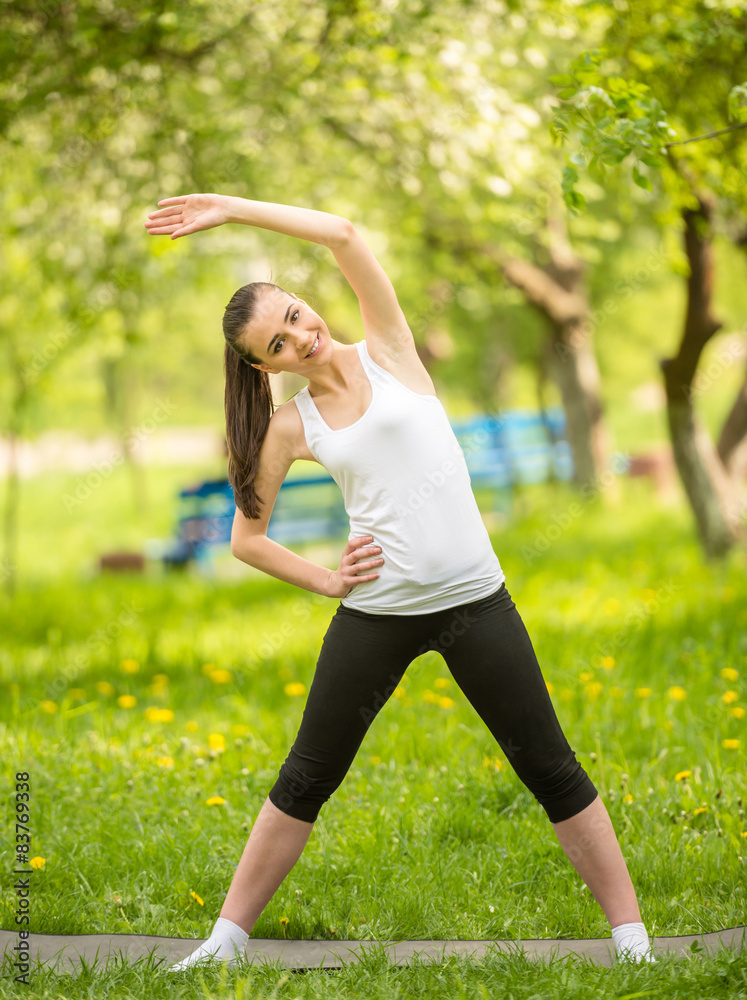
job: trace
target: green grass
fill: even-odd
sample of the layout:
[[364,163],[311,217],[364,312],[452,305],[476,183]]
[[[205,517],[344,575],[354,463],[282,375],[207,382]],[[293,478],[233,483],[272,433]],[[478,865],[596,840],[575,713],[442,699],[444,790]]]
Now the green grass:
[[[58,477],[26,485],[18,592],[2,604],[0,736],[10,802],[17,770],[31,773],[31,855],[46,859],[34,876],[30,931],[49,933],[118,933],[208,937],[253,822],[298,729],[305,699],[287,684],[309,687],[321,642],[337,603],[260,574],[109,577],[90,573],[92,554],[150,534],[168,533],[175,470],[154,475],[147,525],[128,514],[125,474],[121,469],[87,501],[85,526],[49,501],[63,488]],[[743,551],[714,566],[703,563],[687,508],[658,506],[644,481],[621,481],[621,497],[579,501],[567,486],[525,488],[516,496],[512,520],[493,522],[490,533],[512,595],[529,632],[569,742],[600,789],[620,838],[649,932],[658,936],[701,933],[745,923],[745,754],[744,675],[747,664],[747,584]],[[604,915],[560,849],[544,812],[523,786],[437,653],[432,652],[412,661],[400,689],[376,718],[345,781],[324,808],[300,860],[256,924],[252,937],[347,939],[609,937]],[[747,960],[741,953],[663,961],[655,968],[599,968],[576,959],[546,965],[501,955],[477,964],[455,957],[437,966],[390,967],[382,955],[338,972],[283,976],[278,969],[229,974],[221,992],[253,996],[605,996],[747,996]],[[192,991],[141,965],[73,977],[34,971],[34,995],[159,996]],[[0,901],[0,926],[14,929],[15,900],[9,890]],[[11,835],[0,846],[4,871],[12,870]],[[333,566],[345,540],[317,560]],[[65,555],[45,559],[56,534]],[[205,989],[220,989],[220,975],[207,973]],[[1,995],[19,991],[6,972]],[[66,537],[71,530],[86,544],[76,550]]]

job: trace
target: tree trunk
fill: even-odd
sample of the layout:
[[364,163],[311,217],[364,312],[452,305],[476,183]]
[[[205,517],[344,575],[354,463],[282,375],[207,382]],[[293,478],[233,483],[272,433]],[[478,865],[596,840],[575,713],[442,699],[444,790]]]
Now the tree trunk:
[[137,449],[143,438],[143,430],[133,426],[131,416],[134,409],[132,397],[136,380],[129,370],[125,358],[104,359],[102,366],[103,378],[106,391],[107,414],[112,424],[116,429],[121,443],[125,467],[130,482],[134,509],[139,517],[147,510],[147,502],[143,469],[137,454]]
[[15,594],[17,582],[18,515],[20,496],[20,481],[17,459],[17,450],[23,423],[23,412],[28,401],[28,389],[21,366],[17,358],[13,357],[13,362],[16,385],[11,403],[11,411],[8,429],[9,452],[6,479],[6,492],[3,516],[3,558],[0,567],[0,579],[8,596],[12,598]]
[[573,457],[575,485],[579,487],[595,480],[605,468],[608,450],[600,396],[600,376],[592,344],[592,335],[587,322],[588,309],[585,299],[578,291],[581,273],[579,263],[575,257],[562,258],[555,252],[551,273],[529,262],[518,259],[505,259],[502,264],[504,275],[509,282],[523,291],[529,303],[541,312],[550,325],[550,371],[559,388],[566,418],[566,433]]
[[710,223],[713,207],[711,198],[695,194],[700,208],[684,210],[684,242],[690,268],[685,326],[678,353],[675,357],[661,360],[667,399],[667,414],[675,461],[689,501],[694,513],[700,539],[707,558],[715,558],[727,553],[740,535],[737,499],[732,484],[707,432],[699,424],[694,413],[692,383],[703,348],[707,342],[722,325],[711,312],[713,275]]
[[721,431],[717,447],[718,455],[734,483],[739,486],[743,483],[747,466],[747,377],[745,379]]

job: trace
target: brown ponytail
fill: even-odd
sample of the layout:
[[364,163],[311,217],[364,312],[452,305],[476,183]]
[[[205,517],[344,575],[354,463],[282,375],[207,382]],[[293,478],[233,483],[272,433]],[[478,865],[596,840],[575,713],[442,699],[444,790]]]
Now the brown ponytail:
[[264,363],[250,352],[244,352],[236,345],[256,312],[259,296],[264,289],[281,287],[269,282],[254,282],[237,289],[226,307],[223,319],[223,330],[226,343],[224,355],[226,438],[228,453],[228,477],[234,492],[235,504],[248,519],[260,517],[258,502],[264,502],[256,493],[254,487],[260,450],[274,409],[269,374],[251,366]]

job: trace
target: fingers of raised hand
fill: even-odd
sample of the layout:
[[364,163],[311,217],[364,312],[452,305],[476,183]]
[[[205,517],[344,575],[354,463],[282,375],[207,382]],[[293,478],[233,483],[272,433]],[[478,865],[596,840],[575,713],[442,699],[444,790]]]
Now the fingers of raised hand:
[[182,215],[183,207],[179,205],[160,209],[153,212],[149,213],[149,218],[163,218]]
[[168,234],[172,234],[180,228],[181,222],[171,224],[155,225],[144,224],[150,235]]

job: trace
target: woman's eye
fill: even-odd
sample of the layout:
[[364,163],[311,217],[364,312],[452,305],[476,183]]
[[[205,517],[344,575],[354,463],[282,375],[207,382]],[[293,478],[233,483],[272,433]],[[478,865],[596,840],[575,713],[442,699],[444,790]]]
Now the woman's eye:
[[[277,341],[274,350],[275,354],[280,346],[285,342],[281,339]],[[299,315],[299,311],[297,308],[291,315],[292,320]]]

